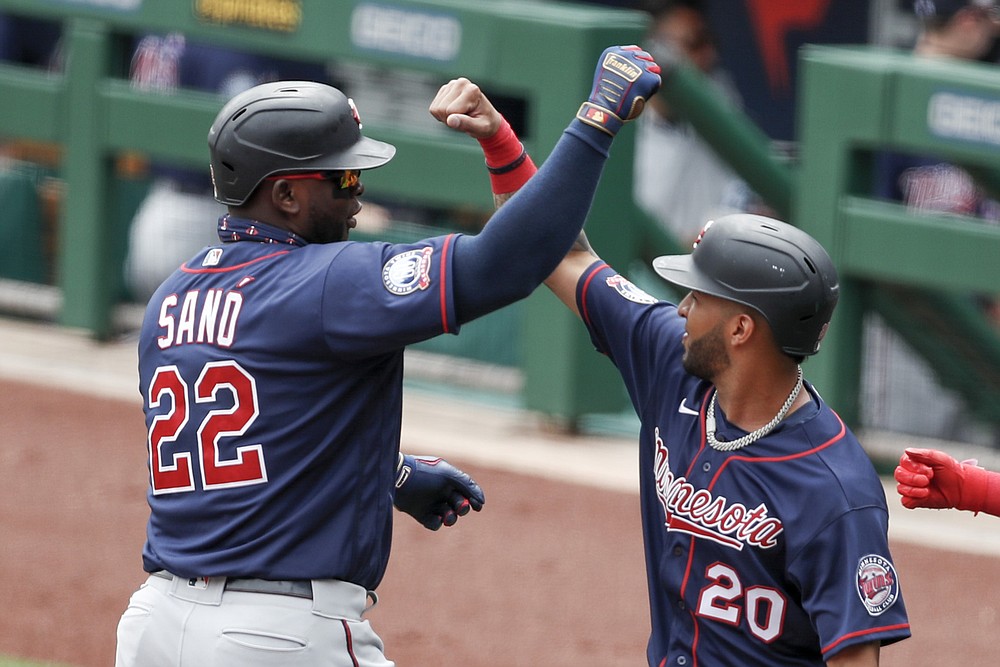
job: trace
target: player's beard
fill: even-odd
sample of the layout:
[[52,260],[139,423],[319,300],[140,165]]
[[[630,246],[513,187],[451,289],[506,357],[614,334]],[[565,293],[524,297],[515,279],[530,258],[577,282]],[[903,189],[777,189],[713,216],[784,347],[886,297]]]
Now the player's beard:
[[730,363],[722,331],[724,325],[720,323],[696,340],[688,336],[688,345],[682,359],[684,369],[693,376],[712,382],[719,373],[729,367]]
[[346,219],[340,221],[328,211],[323,209],[311,201],[309,207],[309,216],[312,234],[315,238],[307,240],[313,243],[331,243],[347,240],[349,230]]

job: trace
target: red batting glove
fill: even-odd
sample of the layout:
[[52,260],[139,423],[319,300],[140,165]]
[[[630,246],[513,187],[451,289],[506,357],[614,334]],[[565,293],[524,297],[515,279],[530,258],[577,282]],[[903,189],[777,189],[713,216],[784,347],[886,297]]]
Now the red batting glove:
[[907,448],[904,453],[894,474],[902,504],[908,508],[952,508],[976,512],[983,511],[1000,516],[1000,474],[989,472],[978,466],[973,461],[959,462],[947,454],[937,450]]
[[915,460],[909,455],[912,450],[907,449],[900,459],[900,462],[893,473],[897,483],[897,491],[901,497],[901,502],[906,508],[928,507],[941,508],[950,506],[942,497],[940,500],[941,504],[929,504],[928,498],[931,494],[930,481],[934,473],[930,466]]

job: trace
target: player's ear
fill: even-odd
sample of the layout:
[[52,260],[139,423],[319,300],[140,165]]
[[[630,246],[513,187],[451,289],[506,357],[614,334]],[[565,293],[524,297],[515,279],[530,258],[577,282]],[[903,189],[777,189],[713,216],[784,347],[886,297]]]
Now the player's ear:
[[299,212],[301,205],[295,194],[295,190],[291,181],[284,179],[278,179],[270,183],[270,199],[273,206],[280,211],[289,215],[293,215]]
[[730,318],[729,338],[732,345],[738,345],[746,343],[753,335],[758,328],[758,323],[753,315],[748,312],[744,311],[737,313]]

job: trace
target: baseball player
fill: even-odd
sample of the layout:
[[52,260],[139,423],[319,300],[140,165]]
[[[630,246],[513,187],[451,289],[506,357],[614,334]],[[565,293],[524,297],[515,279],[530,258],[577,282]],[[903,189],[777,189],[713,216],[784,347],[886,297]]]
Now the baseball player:
[[894,472],[901,504],[910,509],[923,508],[941,509],[952,508],[1000,516],[1000,473],[985,470],[974,460],[958,461],[943,451],[932,449],[907,448]]
[[909,636],[909,625],[887,539],[888,511],[879,478],[855,437],[802,376],[801,361],[817,352],[838,298],[838,274],[824,249],[804,232],[773,219],[737,213],[707,223],[690,255],[658,257],[652,265],[661,278],[690,291],[677,306],[650,297],[578,243],[546,283],[584,321],[598,350],[608,355],[619,369],[642,423],[640,449],[641,499],[652,623],[647,659],[652,667],[683,665],[878,665],[879,647]]
[[[160,286],[148,304],[138,344],[140,385],[148,430],[150,516],[142,559],[149,578],[133,596],[119,623],[116,665],[307,665],[377,667],[393,665],[363,614],[384,574],[390,550],[393,503],[433,529],[482,504],[484,495],[469,477],[438,459],[399,455],[404,346],[444,333],[457,333],[462,324],[526,296],[554,269],[581,231],[615,131],[659,86],[658,66],[635,47],[611,47],[597,64],[594,89],[538,174],[529,158],[505,121],[475,85],[462,78],[443,87],[431,105],[432,114],[482,143],[499,200],[520,189],[478,235],[451,234],[407,244],[350,242],[361,205],[363,171],[384,165],[394,156],[395,147],[364,136],[356,104],[333,87],[299,80],[262,84],[236,96],[221,109],[208,135],[216,198],[229,208],[218,224],[220,243],[196,254]],[[424,176],[429,188],[445,187],[429,168]]]

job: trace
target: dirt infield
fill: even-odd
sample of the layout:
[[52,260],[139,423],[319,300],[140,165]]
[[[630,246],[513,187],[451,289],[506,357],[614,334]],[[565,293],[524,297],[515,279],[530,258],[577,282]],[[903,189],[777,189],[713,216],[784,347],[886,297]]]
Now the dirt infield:
[[[615,666],[644,664],[644,644],[648,629],[637,496],[508,472],[456,460],[484,485],[488,500],[484,513],[462,520],[458,527],[431,534],[406,516],[398,515],[393,558],[371,620],[385,641],[389,657],[403,667]],[[0,584],[3,596],[0,618],[0,654],[60,662],[85,667],[113,664],[115,624],[131,592],[143,578],[139,556],[146,517],[142,412],[133,403],[93,398],[16,382],[0,381]],[[906,543],[894,543],[894,552],[914,630],[914,638],[882,650],[882,667],[997,665],[992,637],[1000,606],[1000,558],[970,555]]]

